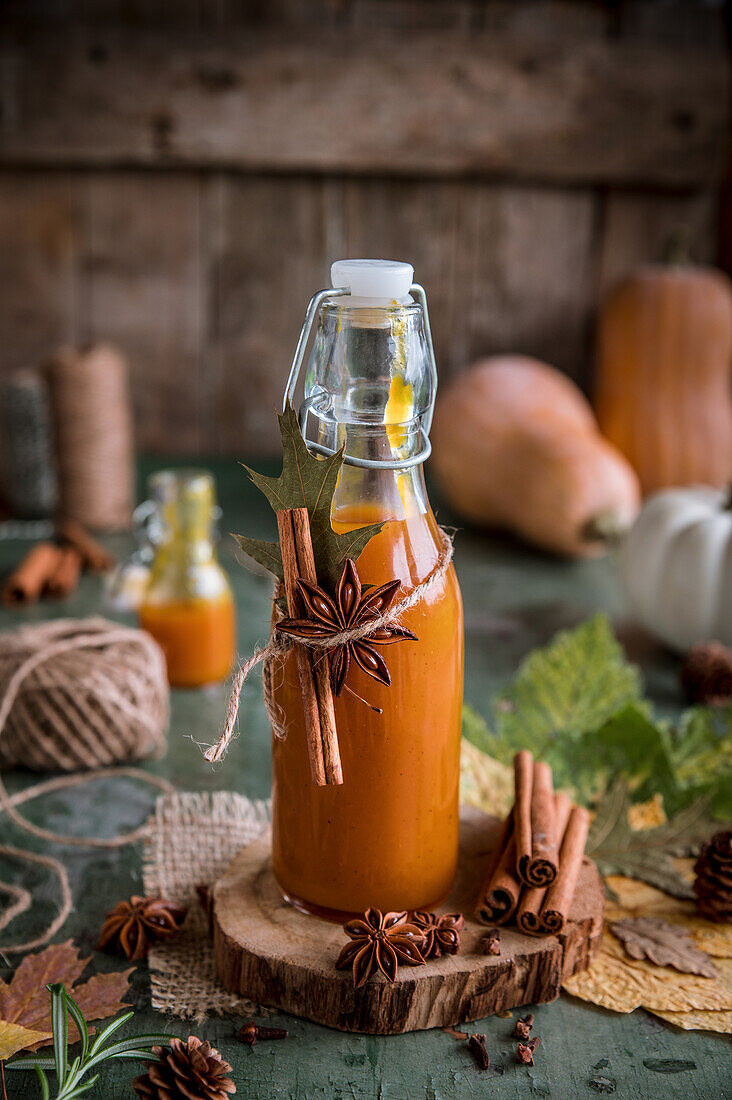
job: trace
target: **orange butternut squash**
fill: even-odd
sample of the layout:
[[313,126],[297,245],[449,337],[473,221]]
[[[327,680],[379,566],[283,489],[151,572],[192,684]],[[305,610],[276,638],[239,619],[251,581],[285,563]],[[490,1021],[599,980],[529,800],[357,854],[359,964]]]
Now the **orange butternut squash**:
[[566,375],[540,361],[522,355],[486,358],[460,374],[438,399],[432,431],[433,453],[431,464],[443,496],[459,516],[480,526],[504,528],[543,548],[564,555],[582,557],[604,552],[604,535],[628,528],[639,509],[640,493],[637,476],[622,455],[600,435],[592,409],[581,391]]
[[732,359],[732,284],[722,272],[701,266],[648,266],[637,270],[611,293],[601,309],[598,338],[598,370],[595,405],[602,432],[621,450],[638,472],[644,492],[666,487],[700,484],[722,487],[732,475],[732,395],[730,390]]

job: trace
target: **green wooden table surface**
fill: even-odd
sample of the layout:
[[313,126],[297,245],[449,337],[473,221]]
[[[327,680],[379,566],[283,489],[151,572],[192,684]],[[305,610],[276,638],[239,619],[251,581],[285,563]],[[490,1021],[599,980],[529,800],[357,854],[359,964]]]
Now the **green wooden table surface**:
[[[154,1013],[149,1006],[148,977],[144,963],[134,972],[132,996],[137,1012],[134,1028],[185,1036],[191,1031],[211,1040],[232,1064],[239,1097],[255,1100],[277,1097],[335,1100],[444,1100],[449,1097],[580,1097],[612,1092],[621,1097],[713,1100],[730,1095],[732,1060],[729,1038],[698,1032],[683,1032],[641,1011],[621,1016],[563,996],[555,1003],[537,1007],[535,1031],[542,1039],[534,1068],[519,1067],[513,1061],[512,1021],[495,1017],[475,1022],[474,1030],[485,1031],[493,1068],[481,1074],[462,1044],[439,1029],[388,1038],[348,1035],[290,1017],[273,1018],[291,1031],[288,1041],[247,1048],[236,1041],[237,1019],[220,1017],[197,1027]],[[485,713],[490,696],[507,681],[525,652],[597,610],[608,611],[632,658],[642,666],[649,693],[661,711],[673,716],[680,708],[675,661],[634,628],[628,619],[611,559],[566,564],[506,541],[461,531],[457,538],[455,562],[465,597],[467,637],[466,698]],[[223,766],[213,769],[205,763],[196,742],[212,742],[221,722],[227,693],[224,686],[200,692],[173,691],[168,755],[146,767],[189,790],[235,789],[253,797],[267,797],[270,789],[269,735],[261,700],[254,685],[246,691],[241,712],[242,733]],[[141,856],[134,846],[116,852],[55,849],[69,869],[76,908],[58,940],[73,936],[85,954],[92,955],[103,916],[113,903],[141,889]],[[28,807],[28,814],[48,828],[102,836],[139,824],[152,809],[154,791],[122,779],[108,779],[75,791],[58,793]],[[223,529],[264,537],[274,535],[272,516],[235,461],[213,463],[224,513]],[[250,574],[234,561],[232,540],[225,538],[220,554],[232,577],[237,595],[239,652],[245,654],[268,633],[270,590],[267,580]],[[20,612],[0,609],[0,629],[52,617],[89,615],[101,611],[101,583],[86,576],[77,592],[63,604],[44,603]],[[32,914],[21,918],[4,933],[26,938],[39,931],[55,910],[55,888],[46,873],[28,873],[0,864],[0,878],[22,875],[37,897]],[[90,1096],[109,1098],[131,1097],[132,1066],[113,1063]],[[7,1074],[10,1099],[39,1096],[33,1075]],[[23,544],[0,540],[0,572],[16,562]],[[0,835],[12,843],[41,848],[3,820]],[[17,772],[6,777],[11,791],[27,784],[35,777]],[[130,539],[120,535],[106,540],[120,555],[129,551]],[[116,968],[116,960],[94,953],[93,968]],[[7,979],[18,956],[0,962],[0,974]],[[161,464],[143,460],[139,478]],[[438,516],[448,523],[451,517],[441,508]]]

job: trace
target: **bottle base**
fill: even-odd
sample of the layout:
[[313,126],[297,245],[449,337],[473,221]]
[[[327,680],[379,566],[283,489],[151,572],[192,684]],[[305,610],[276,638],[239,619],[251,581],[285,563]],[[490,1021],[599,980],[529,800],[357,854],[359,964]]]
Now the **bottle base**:
[[[333,923],[342,924],[355,918],[363,916],[363,911],[352,911],[332,909],[310,902],[291,894],[280,887],[280,891],[286,904],[307,915],[315,916]],[[414,907],[411,911],[415,909],[427,911],[432,911],[444,903],[447,897],[447,895],[435,901]]]

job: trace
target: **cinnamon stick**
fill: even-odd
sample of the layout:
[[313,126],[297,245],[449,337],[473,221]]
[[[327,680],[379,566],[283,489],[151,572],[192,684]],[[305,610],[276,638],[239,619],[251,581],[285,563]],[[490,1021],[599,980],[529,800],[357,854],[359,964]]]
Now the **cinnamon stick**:
[[77,586],[81,569],[82,558],[73,546],[59,548],[57,563],[45,586],[45,591],[53,598],[59,599],[66,598]]
[[[529,851],[526,851],[525,834],[522,835],[523,847],[517,850],[517,870],[520,878],[527,886],[546,887],[556,880],[558,865],[558,851],[554,817],[554,799],[552,773],[549,765],[541,761],[535,762],[530,758],[533,769],[529,808],[530,834]],[[524,802],[522,809],[525,818],[525,796],[526,782],[522,774],[521,778],[524,789]],[[529,767],[529,762],[524,762],[519,770]]]
[[584,853],[589,826],[589,815],[586,809],[579,807],[574,807],[571,812],[561,845],[559,860],[559,872],[556,880],[547,891],[541,916],[542,926],[546,931],[555,934],[560,933],[564,929],[573,900],[578,876]]
[[53,543],[41,542],[32,547],[16,568],[5,581],[0,595],[4,604],[9,605],[31,603],[38,599],[57,566],[61,552]]
[[[329,679],[329,661],[324,651],[315,652],[297,644],[295,650],[305,717],[305,725],[312,778],[317,785],[340,785],[343,780],[336,728],[334,701]],[[305,608],[296,582],[298,578],[317,584],[317,577],[307,508],[278,510],[277,517],[284,572],[285,587],[289,616],[296,618],[305,618]]]
[[[543,887],[524,887],[520,899],[516,915],[516,924],[520,931],[530,935],[545,935],[548,931],[543,927],[541,916],[547,889]],[[554,797],[554,818],[556,834],[560,843],[565,831],[571,810],[571,803],[569,798],[564,792],[559,792]]]
[[510,920],[516,909],[521,889],[521,885],[515,873],[516,857],[516,841],[513,825],[513,816],[511,812],[504,822],[485,877],[481,886],[475,913],[476,919],[482,923],[493,925],[502,924]]
[[103,573],[112,569],[116,561],[115,556],[104,547],[77,521],[69,517],[60,521],[58,527],[58,536],[61,542],[75,548],[79,554],[82,562],[83,568],[92,573]]
[[534,762],[531,752],[527,750],[521,750],[514,755],[514,784],[515,788],[513,817],[516,838],[517,870],[520,875],[520,866],[531,857],[531,801],[533,781]]

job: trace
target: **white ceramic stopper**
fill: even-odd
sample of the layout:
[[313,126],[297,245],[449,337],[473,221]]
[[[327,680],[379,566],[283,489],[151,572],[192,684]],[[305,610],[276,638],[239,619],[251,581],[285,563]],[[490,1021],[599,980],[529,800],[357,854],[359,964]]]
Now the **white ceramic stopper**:
[[336,260],[331,267],[331,281],[334,288],[350,288],[352,297],[402,302],[408,295],[410,287],[414,280],[414,269],[409,263],[389,260],[365,259]]

